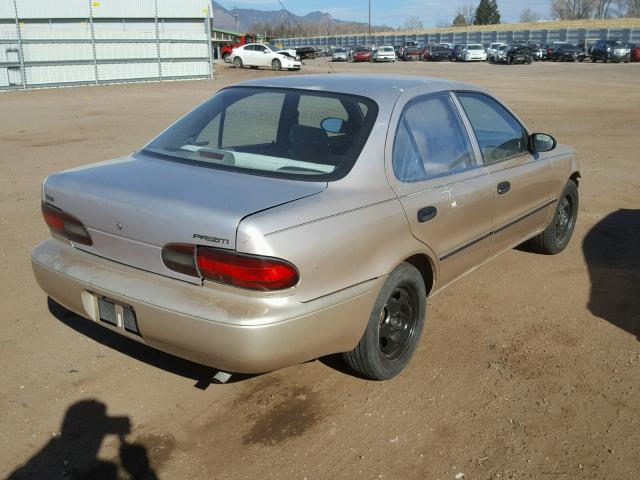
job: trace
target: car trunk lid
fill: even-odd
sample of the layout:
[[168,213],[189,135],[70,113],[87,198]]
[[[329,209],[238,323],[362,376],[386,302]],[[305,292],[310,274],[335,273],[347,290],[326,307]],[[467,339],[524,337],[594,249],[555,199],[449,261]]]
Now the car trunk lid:
[[162,264],[161,248],[168,243],[186,243],[206,245],[226,249],[236,249],[236,229],[242,219],[251,214],[321,192],[327,187],[325,182],[294,181],[246,174],[153,158],[142,155],[135,155],[119,159],[70,170],[46,178],[43,189],[45,201],[80,219],[93,239],[93,246],[75,245],[79,249],[134,267],[197,283],[199,281],[168,269]]

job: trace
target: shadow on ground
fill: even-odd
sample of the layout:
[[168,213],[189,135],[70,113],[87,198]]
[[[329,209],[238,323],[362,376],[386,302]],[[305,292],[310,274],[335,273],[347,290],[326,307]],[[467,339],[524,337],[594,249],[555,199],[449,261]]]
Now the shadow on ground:
[[[118,474],[119,465],[131,480],[157,480],[157,476],[151,467],[146,447],[139,443],[128,443],[126,437],[131,431],[131,423],[129,417],[111,417],[106,414],[106,405],[96,400],[82,400],[69,407],[62,422],[61,433],[53,438],[22,466],[10,474],[7,480],[51,480],[61,479],[86,480],[115,480],[122,478]],[[116,435],[120,440],[119,455],[119,462],[98,459],[97,455],[104,439],[109,435]]]
[[585,237],[583,244],[583,253],[588,268],[591,284],[591,289],[588,307],[593,314],[632,334],[640,341],[640,210],[621,209],[608,215],[594,226]]
[[[118,334],[90,320],[83,318],[68,310],[49,298],[48,305],[50,313],[60,321],[77,332],[90,338],[97,342],[133,358],[158,368],[183,377],[192,379],[196,381],[195,387],[204,390],[211,384],[214,376],[218,370],[207,366],[189,361],[160,351]],[[234,383],[255,377],[255,375],[234,374],[226,383]]]

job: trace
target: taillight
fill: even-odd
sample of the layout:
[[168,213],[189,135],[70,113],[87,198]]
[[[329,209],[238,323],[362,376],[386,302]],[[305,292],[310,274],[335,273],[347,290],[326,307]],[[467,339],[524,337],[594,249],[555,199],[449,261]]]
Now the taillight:
[[196,277],[200,276],[197,270],[196,265],[195,254],[196,246],[189,244],[175,244],[167,244],[162,250],[161,254],[164,264],[171,270],[187,275]]
[[282,260],[255,256],[241,255],[231,252],[203,247],[197,247],[197,263],[200,272],[205,279],[254,290],[278,290],[288,288],[296,284],[299,277],[296,268],[292,265]]
[[201,246],[186,244],[169,244],[162,249],[162,259],[166,266],[172,270],[188,275],[198,277],[215,282],[253,290],[265,291],[282,290],[293,286],[299,281],[299,275],[295,266],[283,260],[252,255],[240,254],[233,252]]
[[69,214],[43,201],[41,207],[44,219],[49,228],[52,233],[63,237],[74,242],[86,245],[92,245],[92,239],[80,220]]

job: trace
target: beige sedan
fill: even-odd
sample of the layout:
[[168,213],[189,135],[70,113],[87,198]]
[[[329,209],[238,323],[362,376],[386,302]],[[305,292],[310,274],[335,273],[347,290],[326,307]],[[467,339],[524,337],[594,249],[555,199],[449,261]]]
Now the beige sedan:
[[554,255],[567,247],[577,219],[579,166],[574,151],[545,134],[529,132],[520,119],[490,93],[468,84],[411,76],[310,75],[253,80],[222,90],[131,156],[51,175],[43,182],[43,214],[53,236],[33,249],[32,262],[37,282],[50,297],[75,313],[148,346],[231,372],[264,372],[339,352],[356,374],[372,379],[389,379],[406,367],[418,344],[425,321],[427,298],[505,250],[527,242],[531,250]]

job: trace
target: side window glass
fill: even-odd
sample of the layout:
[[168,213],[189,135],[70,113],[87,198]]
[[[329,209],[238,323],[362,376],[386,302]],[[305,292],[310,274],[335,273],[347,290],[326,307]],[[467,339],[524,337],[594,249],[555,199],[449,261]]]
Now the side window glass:
[[403,112],[396,134],[393,153],[393,168],[396,176],[400,181],[411,182],[420,181],[432,177],[453,174],[475,166],[475,159],[469,139],[461,119],[448,93],[424,97],[410,103]]
[[299,118],[298,116],[298,124],[320,129],[322,120],[326,118],[338,118],[346,122],[349,120],[348,114],[341,102],[336,98],[330,98],[308,95],[300,96],[298,107]]
[[465,111],[474,130],[482,152],[485,164],[490,164],[527,151],[527,141],[526,132],[516,118],[497,102],[486,95],[471,93],[458,93],[457,95]]
[[[223,129],[221,148],[236,147],[276,143],[279,122],[285,96],[283,93],[268,92],[246,97],[230,105],[226,110]],[[255,121],[255,111],[262,113],[259,123]],[[216,144],[216,139],[210,139],[210,144]]]

